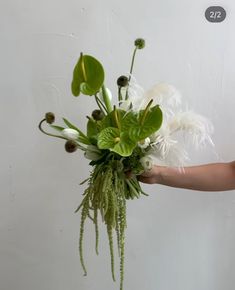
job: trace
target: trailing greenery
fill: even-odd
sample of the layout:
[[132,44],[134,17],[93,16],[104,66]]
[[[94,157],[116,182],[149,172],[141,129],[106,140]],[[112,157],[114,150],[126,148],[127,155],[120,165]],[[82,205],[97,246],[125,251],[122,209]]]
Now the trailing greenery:
[[83,199],[76,212],[81,209],[80,237],[79,244],[80,259],[84,272],[85,276],[87,273],[83,255],[83,235],[85,222],[89,216],[93,216],[93,222],[95,225],[96,240],[95,247],[96,252],[98,255],[98,212],[100,215],[107,228],[107,233],[109,242],[111,262],[111,271],[113,280],[115,281],[114,260],[114,244],[113,235],[116,231],[117,240],[117,244],[120,262],[120,290],[123,290],[124,265],[125,227],[126,229],[126,199],[138,197],[142,194],[141,188],[136,186],[138,182],[135,178],[131,179],[127,179],[125,176],[123,162],[118,155],[112,154],[105,163],[95,165],[89,179],[87,180],[88,186],[85,191]]

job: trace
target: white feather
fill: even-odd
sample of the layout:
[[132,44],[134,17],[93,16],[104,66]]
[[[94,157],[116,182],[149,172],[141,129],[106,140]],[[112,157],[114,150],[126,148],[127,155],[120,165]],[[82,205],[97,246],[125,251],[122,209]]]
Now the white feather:
[[208,143],[212,145],[213,145],[213,143],[211,139],[211,136],[213,132],[213,126],[211,122],[206,118],[200,115],[195,113],[192,111],[184,111],[186,112],[182,112],[176,113],[174,117],[169,121],[167,125],[171,135],[178,131],[183,131],[185,136],[187,135],[192,142],[197,148]]

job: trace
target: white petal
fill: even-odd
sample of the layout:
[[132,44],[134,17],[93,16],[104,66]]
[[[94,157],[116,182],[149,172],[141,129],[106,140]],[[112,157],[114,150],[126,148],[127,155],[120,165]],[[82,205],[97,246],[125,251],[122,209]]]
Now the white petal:
[[139,142],[138,141],[138,146],[143,149],[146,149],[150,144],[150,138],[148,137],[143,140]]
[[78,139],[79,135],[79,132],[75,130],[70,128],[67,128],[61,131],[62,136],[70,140],[74,140]]
[[101,151],[99,150],[97,146],[93,145],[88,145],[86,149],[86,152],[84,154],[85,158],[89,159],[90,160],[95,160],[93,161],[100,159],[101,155]]
[[154,164],[153,160],[150,155],[147,155],[143,157],[140,159],[141,166],[142,165],[145,170],[151,170]]

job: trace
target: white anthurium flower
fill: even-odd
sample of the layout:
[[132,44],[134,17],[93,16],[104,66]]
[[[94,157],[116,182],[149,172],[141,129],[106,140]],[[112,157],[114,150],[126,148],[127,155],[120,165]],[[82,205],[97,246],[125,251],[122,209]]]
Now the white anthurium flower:
[[145,148],[149,147],[150,143],[151,142],[149,137],[146,138],[138,142],[138,146],[143,149],[147,149]]
[[69,140],[77,140],[79,136],[79,132],[76,130],[69,128],[67,128],[61,131],[62,136]]
[[147,155],[145,156],[141,158],[140,157],[140,162],[144,169],[144,170],[148,171],[146,170],[151,170],[154,165],[154,161],[152,157],[149,155]]
[[93,145],[88,145],[84,154],[85,158],[87,158],[87,159],[95,161],[101,158],[102,153],[101,152],[98,148],[97,146]]

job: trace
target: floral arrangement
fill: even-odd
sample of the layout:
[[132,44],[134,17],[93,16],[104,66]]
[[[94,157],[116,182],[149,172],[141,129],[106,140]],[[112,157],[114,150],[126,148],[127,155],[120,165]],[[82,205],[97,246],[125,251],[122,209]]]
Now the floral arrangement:
[[[83,253],[83,240],[85,223],[88,218],[94,223],[96,238],[95,250],[98,255],[99,231],[99,216],[106,226],[109,243],[111,262],[111,271],[113,280],[115,281],[114,260],[114,244],[113,233],[116,232],[118,253],[120,261],[120,290],[123,290],[125,242],[125,230],[127,223],[126,204],[128,200],[138,198],[143,195],[147,195],[142,189],[138,181],[138,175],[151,168],[155,164],[162,164],[181,167],[188,158],[182,138],[179,142],[177,132],[183,132],[191,140],[193,145],[199,146],[207,142],[212,143],[210,136],[213,130],[212,126],[207,119],[191,111],[182,111],[180,107],[181,97],[179,93],[173,86],[163,83],[158,84],[146,92],[138,85],[132,74],[137,50],[144,48],[146,42],[142,39],[136,39],[130,70],[129,74],[121,76],[117,79],[117,96],[116,105],[113,101],[111,92],[105,85],[105,75],[103,67],[99,61],[92,56],[81,54],[73,72],[73,78],[71,87],[73,96],[85,95],[94,96],[97,108],[88,117],[86,133],[63,117],[65,126],[54,125],[55,117],[53,113],[46,113],[45,117],[39,124],[39,128],[44,134],[65,140],[65,150],[70,153],[74,152],[78,149],[83,150],[85,158],[89,159],[92,169],[90,175],[83,183],[87,183],[87,187],[83,195],[83,199],[75,212],[81,211],[80,233],[79,244],[80,261],[85,275],[87,274]],[[45,131],[42,126],[44,122],[57,132],[56,134]]]

